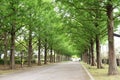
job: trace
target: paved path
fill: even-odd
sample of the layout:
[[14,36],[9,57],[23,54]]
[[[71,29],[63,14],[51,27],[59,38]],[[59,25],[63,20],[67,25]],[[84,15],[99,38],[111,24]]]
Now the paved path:
[[84,69],[79,62],[65,62],[63,63],[53,64],[45,66],[40,67],[36,67],[22,71],[17,72],[10,74],[4,75],[0,75],[0,80],[91,80],[90,78]]

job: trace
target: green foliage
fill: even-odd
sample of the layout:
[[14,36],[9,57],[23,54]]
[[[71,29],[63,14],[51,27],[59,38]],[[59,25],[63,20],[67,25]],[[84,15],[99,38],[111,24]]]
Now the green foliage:
[[[62,53],[60,54],[70,55],[70,56],[74,54],[79,55],[83,53],[90,45],[90,40],[93,39],[95,40],[96,35],[100,36],[101,43],[104,43],[107,39],[107,19],[105,11],[104,13],[105,8],[104,8],[107,2],[105,0],[101,1],[101,0],[98,2],[94,0],[88,1],[90,0],[54,0],[57,2],[55,2],[51,0],[1,0],[0,3],[0,29],[0,39],[1,39],[4,33],[7,32],[9,39],[10,37],[11,27],[15,21],[16,41],[16,51],[27,50],[28,42],[28,36],[30,28],[32,31],[32,36],[33,40],[34,50],[37,50],[37,40],[40,39],[43,47],[44,43],[44,40],[47,39],[48,48],[49,50],[52,45],[54,51],[59,51]],[[114,16],[116,16],[120,14],[119,10],[120,10],[119,4],[118,1],[120,0],[115,0],[117,1],[112,1],[112,4],[114,4],[116,11],[114,12]],[[115,20],[115,28],[117,28],[119,24],[119,20],[118,16]],[[97,23],[98,27],[96,28],[95,24],[96,25]],[[8,45],[11,45],[8,41]],[[2,45],[3,41],[0,44]],[[3,49],[2,46],[1,49]]]
[[[87,49],[85,48],[89,48],[90,44],[90,40],[93,39],[95,42],[96,35],[98,35],[100,36],[100,40],[103,45],[106,42],[107,38],[107,18],[106,14],[105,7],[107,3],[107,1],[103,0],[104,1],[99,0],[101,1],[90,0],[92,1],[86,0],[80,0],[82,1],[76,0],[55,0],[57,4],[58,10],[60,11],[58,11],[63,20],[64,24],[64,30],[65,28],[68,35],[69,33],[72,42],[74,43],[77,48],[77,49],[79,52],[79,54],[84,52]],[[118,1],[111,1],[112,3],[110,4],[115,4],[112,6],[115,6],[114,16],[118,16],[120,13],[119,12],[120,7],[117,5],[119,5]],[[119,17],[117,17],[115,20],[115,25],[114,29],[115,31],[119,24]]]
[[0,59],[0,64],[4,64],[4,60],[2,59]]

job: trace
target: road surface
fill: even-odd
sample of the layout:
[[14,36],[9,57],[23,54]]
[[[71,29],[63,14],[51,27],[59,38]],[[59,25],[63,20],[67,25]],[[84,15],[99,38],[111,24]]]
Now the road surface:
[[0,80],[91,80],[90,78],[82,66],[79,62],[64,62],[62,63],[52,64],[44,66],[34,67],[26,70],[20,71],[10,74],[5,74],[7,75],[3,74],[5,75],[0,75]]

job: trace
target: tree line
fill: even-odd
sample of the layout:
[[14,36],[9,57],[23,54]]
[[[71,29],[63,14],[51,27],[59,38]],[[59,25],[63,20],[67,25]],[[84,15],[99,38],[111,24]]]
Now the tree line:
[[[118,26],[119,24],[119,14],[120,16],[119,9],[120,9],[119,4],[120,4],[118,0],[114,1],[110,0],[90,0],[92,1],[86,0],[56,0],[57,3],[59,3],[59,6],[61,10],[64,10],[64,12],[70,15],[66,17],[67,21],[66,24],[70,27],[68,28],[72,28],[70,32],[71,34],[72,32],[71,38],[74,42],[77,47],[77,48],[79,51],[78,55],[80,55],[89,56],[87,57],[87,61],[91,66],[95,66],[95,61],[97,64],[97,69],[102,68],[101,53],[100,49],[102,44],[106,41],[108,41],[108,46],[109,50],[108,52],[109,66],[108,73],[109,75],[113,75],[118,74],[117,66],[116,61],[116,57],[114,49],[114,34],[116,37],[116,33],[115,35],[114,32]],[[95,57],[95,52],[96,54],[96,60]],[[62,11],[61,14],[63,13]]]
[[[66,34],[65,30],[63,30],[63,26],[62,22],[63,22],[59,15],[58,16],[55,10],[54,11],[55,6],[54,3],[48,0],[49,1],[39,0],[1,0],[0,3],[0,45],[1,45],[0,49],[0,54],[4,54],[4,66],[7,66],[9,60],[10,67],[11,69],[15,69],[16,54],[23,55],[21,56],[22,58],[26,55],[27,56],[26,58],[28,66],[32,66],[32,59],[35,51],[37,51],[38,59],[38,65],[41,65],[41,54],[44,50],[44,64],[47,64],[48,60],[49,55],[50,56],[50,62],[55,62],[57,57],[58,58],[60,59],[58,61],[62,60],[62,57],[65,57],[64,60],[68,60],[71,55],[75,52],[73,49],[73,44],[69,43],[71,42],[66,40],[70,39],[69,38]],[[25,53],[24,54],[24,55],[21,54]]]

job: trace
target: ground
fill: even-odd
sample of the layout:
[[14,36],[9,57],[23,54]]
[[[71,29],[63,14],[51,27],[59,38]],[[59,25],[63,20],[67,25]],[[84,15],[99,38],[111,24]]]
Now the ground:
[[23,70],[22,70],[15,72],[7,74],[1,74],[0,76],[0,80],[91,80],[91,79],[88,74],[80,63],[81,62],[65,62],[61,63],[53,64],[43,66],[39,66]]

